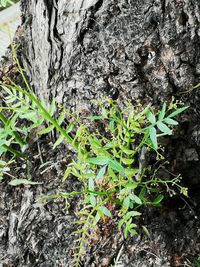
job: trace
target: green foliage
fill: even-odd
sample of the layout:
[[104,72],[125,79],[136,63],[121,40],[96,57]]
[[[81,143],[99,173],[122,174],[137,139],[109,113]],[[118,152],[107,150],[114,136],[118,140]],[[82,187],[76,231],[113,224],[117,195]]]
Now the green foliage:
[[194,266],[199,267],[200,267],[200,259],[195,259],[193,260]]
[[[38,129],[38,135],[48,134],[53,130],[57,130],[58,138],[54,144],[54,148],[65,140],[76,151],[77,157],[68,166],[63,178],[63,183],[70,175],[76,177],[82,185],[82,190],[78,192],[59,193],[54,195],[41,198],[40,201],[51,199],[63,198],[68,199],[78,195],[80,200],[76,223],[80,227],[73,233],[79,236],[76,241],[75,251],[75,266],[79,266],[81,258],[89,244],[89,238],[99,225],[113,219],[117,219],[119,230],[123,232],[125,238],[137,234],[137,221],[142,212],[141,207],[146,205],[161,206],[162,201],[167,194],[172,195],[178,191],[187,196],[187,189],[180,185],[180,176],[167,180],[157,175],[160,167],[156,168],[148,163],[148,158],[155,154],[160,156],[159,147],[159,137],[173,134],[173,129],[178,123],[174,118],[188,107],[177,108],[177,103],[171,102],[169,107],[164,103],[160,112],[156,112],[154,108],[149,106],[144,109],[140,106],[134,107],[130,102],[122,109],[117,102],[109,99],[96,103],[97,115],[82,118],[79,113],[72,114],[62,107],[60,111],[54,99],[48,107],[43,100],[38,99],[29,86],[17,58],[14,49],[13,51],[15,60],[26,85],[26,90],[12,82],[8,85],[0,84],[6,95],[5,99],[6,107],[0,107],[2,125],[0,133],[2,137],[0,145],[0,150],[2,154],[8,151],[17,156],[22,156],[21,151],[13,151],[13,144],[18,145],[19,150],[27,143],[27,139],[32,129],[36,129],[43,124],[43,128]],[[15,178],[10,184],[15,185],[36,183]],[[141,155],[144,148],[148,155],[142,160]],[[3,161],[1,171],[8,166]],[[158,158],[154,163],[158,167]],[[19,126],[23,122],[23,130]],[[146,164],[141,164],[144,159]]]
[[[166,113],[166,103],[164,103],[162,108],[159,114],[157,119],[156,117],[152,111],[150,110],[147,111],[147,117],[148,121],[152,124],[148,127],[149,131],[149,135],[152,142],[153,147],[158,150],[158,146],[157,137],[163,135],[172,135],[172,131],[170,127],[168,126],[173,126],[178,125],[178,122],[175,120],[171,118],[173,118],[187,109],[189,107],[184,107],[176,109],[174,112],[170,113],[171,114]],[[156,133],[160,130],[160,134]]]
[[0,0],[0,8],[3,7],[4,8],[8,6],[12,5],[17,1],[7,0]]
[[[26,158],[26,156],[23,152],[26,148],[28,144],[27,139],[30,138],[32,132],[34,132],[34,129],[39,129],[39,127],[46,123],[47,127],[43,126],[43,129],[37,130],[36,136],[49,133],[56,128],[60,135],[60,136],[54,145],[54,149],[58,145],[65,139],[73,146],[76,147],[76,142],[68,135],[72,128],[66,127],[68,128],[64,129],[60,126],[65,118],[65,110],[63,109],[59,116],[55,120],[54,116],[57,109],[56,104],[54,100],[51,102],[50,106],[46,105],[44,100],[39,101],[35,95],[30,88],[25,77],[22,69],[16,56],[16,52],[12,44],[13,54],[20,72],[26,85],[26,89],[24,89],[13,82],[9,80],[9,84],[0,83],[0,85],[5,95],[4,100],[5,106],[0,107],[0,156],[1,158],[8,152],[18,157]],[[1,171],[1,177],[3,177],[3,173],[8,170],[0,167]]]
[[0,109],[0,120],[3,126],[4,127],[0,128],[0,140],[1,138],[0,145],[0,156],[7,151],[9,151],[15,155],[24,157],[23,156],[20,152],[11,148],[11,144],[18,144],[22,147],[25,143],[21,137],[19,135],[16,130],[16,117],[12,117],[12,116],[8,119],[6,119],[6,118],[1,111],[1,106]]
[[[36,97],[32,92],[28,93],[27,91],[23,89],[19,86],[11,82],[10,84],[5,85],[1,83],[1,87],[3,90],[5,95],[4,100],[5,106],[0,107],[0,156],[3,157],[8,151],[15,156],[23,158],[26,158],[26,154],[24,152],[28,145],[28,139],[35,128],[37,128],[43,124],[45,120],[45,114],[42,114],[42,112],[37,104],[37,99],[35,102]],[[54,111],[52,107],[53,105],[52,103],[49,107],[49,113],[53,114]],[[45,111],[48,110],[47,106],[42,106]],[[1,172],[4,172],[1,167]],[[52,130],[54,127],[51,127]]]
[[[82,254],[83,255],[87,245],[86,238],[91,235],[91,231],[95,231],[95,226],[107,220],[112,220],[114,217],[118,219],[118,229],[123,231],[125,239],[130,235],[135,235],[137,232],[137,218],[142,214],[138,210],[145,205],[151,205],[159,207],[166,194],[173,195],[176,193],[174,188],[187,196],[187,189],[179,185],[180,180],[179,176],[169,180],[159,178],[157,174],[159,167],[156,171],[152,165],[145,168],[140,167],[140,155],[142,148],[146,147],[148,153],[153,152],[159,155],[158,146],[159,137],[165,135],[171,135],[174,126],[178,124],[173,118],[187,108],[178,108],[172,112],[164,104],[161,111],[157,115],[152,108],[148,107],[143,110],[139,107],[134,107],[129,103],[124,109],[120,109],[117,102],[109,99],[97,104],[100,114],[84,118],[84,124],[78,115],[71,117],[74,128],[73,137],[77,144],[77,160],[73,160],[69,165],[63,177],[64,182],[70,174],[76,177],[83,185],[82,192],[73,192],[82,195],[79,205],[83,206],[83,210],[79,211],[77,215],[81,219],[77,221],[80,227],[75,233],[80,235],[78,249],[75,266],[78,266]],[[62,197],[73,197],[72,193],[65,194],[63,193]],[[61,197],[60,193],[52,198]],[[70,122],[70,116],[66,119]]]

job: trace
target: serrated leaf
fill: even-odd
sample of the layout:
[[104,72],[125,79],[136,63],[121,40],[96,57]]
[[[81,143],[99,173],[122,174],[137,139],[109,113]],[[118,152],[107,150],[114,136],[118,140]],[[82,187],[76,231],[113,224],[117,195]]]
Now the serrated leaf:
[[156,131],[155,127],[151,127],[150,130],[150,138],[152,142],[154,148],[157,149],[158,149],[157,138]]
[[160,202],[164,199],[164,195],[161,194],[159,195],[153,200],[152,204],[156,205],[159,204],[160,204]]
[[106,157],[93,157],[95,158],[90,158],[86,159],[86,162],[89,163],[97,165],[104,165],[108,164],[108,163],[110,160],[110,158]]
[[159,130],[164,133],[168,135],[172,135],[172,130],[167,127],[169,126],[167,126],[163,123],[159,121],[160,122],[156,122],[158,123],[156,124]]
[[179,114],[183,112],[190,107],[188,106],[180,108],[173,112],[167,117],[170,118],[171,118],[178,115]]
[[24,185],[34,185],[43,184],[39,182],[35,182],[25,179],[15,179],[10,182],[8,183],[13,186]]
[[163,120],[164,122],[170,125],[178,125],[178,122],[170,118],[167,118]]
[[115,160],[109,160],[108,164],[109,164],[110,167],[114,170],[119,172],[120,173],[124,173],[125,171],[124,167],[118,162]]
[[154,114],[150,111],[149,111],[146,116],[147,116],[147,119],[153,124],[157,123],[156,122],[156,118]]
[[97,209],[99,210],[105,215],[108,217],[112,217],[112,215],[110,211],[109,209],[108,211],[108,208],[104,206],[101,206]]
[[166,110],[166,102],[164,102],[162,109],[159,114],[158,117],[159,120],[162,120],[164,118]]

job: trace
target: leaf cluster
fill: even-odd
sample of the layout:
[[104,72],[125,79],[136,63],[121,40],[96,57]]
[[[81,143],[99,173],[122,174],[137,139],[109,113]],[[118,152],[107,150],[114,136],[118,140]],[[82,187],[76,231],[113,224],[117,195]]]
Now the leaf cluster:
[[[172,135],[172,129],[169,127],[178,125],[178,122],[175,120],[171,118],[173,118],[184,111],[189,107],[185,106],[187,107],[178,108],[174,111],[170,113],[167,113],[166,110],[166,103],[164,103],[162,108],[160,112],[156,118],[155,113],[154,115],[153,111],[149,110],[147,112],[147,117],[148,121],[152,124],[148,127],[148,133],[150,137],[152,144],[155,149],[158,149],[158,144],[157,139],[159,136],[168,135]],[[157,132],[160,131],[160,133]]]
[[[60,126],[63,122],[65,118],[65,112],[66,111],[62,110],[55,120],[55,115],[56,117],[57,107],[54,99],[48,107],[43,99],[39,101],[33,92],[28,88],[24,89],[13,82],[11,80],[9,84],[5,84],[1,83],[0,86],[4,93],[4,106],[0,106],[0,156],[2,157],[9,152],[14,156],[12,157],[18,156],[16,157],[26,158],[27,156],[24,152],[28,147],[29,140],[32,142],[30,139],[37,139],[39,135],[47,134],[51,132],[55,129],[61,134],[58,139],[54,144],[53,148],[60,144],[66,138],[70,144],[73,141],[68,134],[71,128],[67,127],[68,128],[64,129]],[[3,168],[0,169],[3,175]],[[35,136],[32,135],[33,131]]]
[[[138,113],[134,107],[130,104],[122,111],[116,102],[108,100],[109,104],[108,108],[102,105],[100,115],[96,115],[88,118],[93,124],[95,120],[97,124],[95,132],[88,130],[84,125],[80,125],[74,138],[78,141],[78,151],[77,160],[72,162],[67,169],[63,179],[64,181],[70,173],[79,179],[83,185],[83,195],[85,204],[89,204],[93,207],[99,206],[96,210],[95,222],[97,223],[101,218],[114,216],[107,206],[99,203],[107,203],[112,202],[116,208],[119,219],[118,226],[119,229],[123,228],[125,237],[129,234],[135,234],[136,225],[133,222],[134,217],[141,215],[137,210],[140,206],[147,204],[158,205],[165,197],[161,194],[157,194],[156,186],[160,184],[159,180],[154,179],[156,184],[152,190],[146,183],[145,170],[139,170],[138,158],[141,148],[145,146],[150,150],[158,150],[157,141],[160,135],[156,133],[152,136],[152,131],[157,132],[156,126],[165,135],[172,135],[172,129],[169,129],[178,123],[171,118],[184,111],[186,107],[178,109],[167,116],[166,105],[165,103],[162,109],[158,116],[158,120],[149,107]],[[100,129],[103,120],[105,134],[104,137],[98,129],[98,123]],[[149,201],[149,193],[156,196],[152,201]]]

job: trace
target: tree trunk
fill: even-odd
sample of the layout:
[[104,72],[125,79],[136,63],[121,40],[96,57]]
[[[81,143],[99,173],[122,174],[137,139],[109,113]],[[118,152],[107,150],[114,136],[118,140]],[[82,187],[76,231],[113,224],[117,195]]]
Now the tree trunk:
[[166,100],[169,96],[178,94],[199,82],[199,76],[200,72],[199,65],[200,48],[199,44],[200,3],[196,0],[174,0],[170,1],[164,0],[147,0],[143,1],[115,0],[111,1],[97,0],[41,1],[30,1],[23,1],[22,5],[25,34],[24,47],[24,62],[29,73],[36,91],[47,98],[56,97],[57,101],[74,108],[83,103],[88,103],[93,98],[97,99],[107,95],[122,100],[127,99],[131,100],[144,99],[156,102]]
[[[185,178],[190,178],[194,184],[198,184],[200,179],[198,171],[200,167],[198,154],[200,154],[198,122],[199,113],[198,109],[199,95],[198,89],[190,94],[184,92],[200,82],[200,0],[57,0],[22,0],[22,25],[24,32],[22,44],[23,53],[22,58],[23,65],[29,76],[31,84],[38,95],[45,98],[47,102],[53,98],[72,110],[82,106],[90,108],[92,99],[100,99],[106,96],[118,99],[122,102],[129,100],[133,102],[152,103],[159,106],[173,96],[184,101],[192,106],[182,128],[185,137],[175,137],[168,151]],[[23,267],[34,266],[42,267],[61,266],[70,266],[71,249],[73,241],[69,224],[74,219],[70,212],[66,213],[62,211],[63,206],[59,203],[52,203],[43,208],[38,204],[32,204],[37,196],[54,191],[58,186],[59,182],[55,181],[55,170],[59,174],[66,156],[57,155],[46,155],[46,160],[54,158],[58,163],[53,171],[42,176],[45,185],[36,189],[29,187],[22,189],[11,189],[7,187],[1,202],[4,220],[0,250],[4,267],[15,266]],[[199,255],[200,249],[193,251],[194,247],[198,247],[199,234],[196,230],[200,223],[194,220],[197,211],[185,209],[180,216],[180,210],[169,206],[168,210],[152,212],[143,221],[151,232],[151,240],[143,236],[126,241],[122,257],[123,266],[177,266],[184,258]],[[117,254],[122,242],[115,243],[113,236],[107,243],[92,251],[93,255],[88,254],[82,266],[107,266]],[[199,197],[194,197],[198,208],[199,202]],[[7,199],[8,194],[12,194],[12,200]],[[193,246],[187,244],[193,239]],[[40,175],[38,170],[32,173]],[[189,171],[192,165],[194,171]]]

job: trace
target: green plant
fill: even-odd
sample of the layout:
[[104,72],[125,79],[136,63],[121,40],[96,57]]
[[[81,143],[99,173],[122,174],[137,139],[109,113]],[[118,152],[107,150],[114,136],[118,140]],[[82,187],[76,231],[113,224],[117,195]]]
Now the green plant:
[[[1,139],[0,144],[0,155],[1,157],[8,152],[12,153],[14,157],[15,156],[24,158],[28,157],[24,152],[28,145],[28,139],[31,133],[34,129],[38,129],[44,122],[46,118],[47,123],[49,123],[49,127],[42,129],[36,131],[39,135],[47,133],[51,131],[55,128],[62,133],[62,138],[59,138],[57,142],[54,145],[55,148],[64,138],[68,140],[67,141],[72,143],[73,140],[71,138],[60,126],[63,121],[65,117],[62,111],[60,115],[55,121],[53,118],[54,113],[56,112],[56,108],[55,101],[53,101],[48,108],[43,101],[39,102],[36,97],[31,91],[29,87],[29,91],[23,89],[19,86],[10,81],[10,84],[6,84],[0,83],[1,87],[4,92],[4,100],[5,106],[0,106],[0,135]],[[3,172],[3,169],[0,170]]]
[[[114,216],[118,221],[118,229],[123,231],[125,237],[136,234],[137,224],[133,221],[137,221],[137,217],[141,215],[140,210],[142,206],[147,205],[159,206],[167,191],[171,195],[175,194],[174,187],[186,196],[188,190],[180,185],[180,175],[168,181],[158,176],[158,171],[160,166],[156,169],[150,165],[143,167],[139,164],[141,150],[145,147],[147,152],[154,151],[159,157],[158,144],[157,140],[160,136],[167,135],[171,135],[173,126],[179,124],[172,118],[184,111],[187,107],[178,108],[173,103],[167,110],[165,102],[159,114],[155,115],[153,108],[149,107],[143,110],[139,107],[134,107],[130,104],[121,110],[117,102],[109,99],[100,104],[100,115],[86,117],[82,122],[78,115],[72,118],[69,125],[74,127],[74,134],[73,139],[76,143],[77,155],[77,160],[72,160],[67,169],[63,177],[64,182],[70,174],[76,177],[83,185],[82,191],[78,192],[60,193],[42,198],[43,201],[52,198],[58,198],[62,197],[67,199],[76,195],[80,195],[81,199],[79,204],[82,208],[77,215],[79,219],[75,222],[81,226],[74,234],[82,235],[78,239],[79,245],[75,248],[78,249],[75,267],[78,266],[81,257],[89,241],[88,237],[94,232],[97,225],[102,223],[106,220],[111,220]],[[170,110],[175,107],[175,111]],[[70,121],[70,115],[67,119]]]
[[[157,118],[156,117],[153,112],[149,111],[148,110],[147,117],[147,118],[151,124],[148,128],[147,135],[149,135],[152,142],[154,148],[156,149],[158,148],[157,139],[158,136],[167,135],[172,135],[172,129],[171,129],[166,125],[171,125],[173,126],[178,125],[178,122],[173,119],[171,119],[181,113],[189,107],[184,107],[176,109],[175,111],[167,115],[166,112],[166,103],[164,103],[162,109],[159,114]],[[157,134],[157,130],[160,130],[161,134]]]
[[[76,158],[69,164],[63,177],[64,183],[70,174],[77,178],[82,185],[82,190],[75,192],[59,192],[54,195],[43,197],[40,201],[51,199],[79,197],[79,204],[80,208],[77,214],[78,219],[75,223],[81,226],[73,233],[79,236],[76,241],[75,266],[79,266],[80,261],[88,245],[91,233],[95,232],[98,225],[105,223],[113,218],[117,219],[118,229],[122,230],[125,238],[129,235],[137,234],[137,219],[141,214],[141,207],[148,205],[159,206],[167,193],[172,195],[179,191],[187,196],[187,189],[180,185],[180,176],[167,180],[159,175],[159,171],[164,165],[158,162],[163,159],[158,143],[160,136],[171,135],[174,126],[179,123],[173,118],[182,112],[188,107],[178,107],[176,102],[172,101],[168,108],[165,102],[158,113],[154,108],[149,106],[144,109],[139,105],[135,107],[129,102],[124,107],[120,107],[118,102],[110,99],[97,103],[98,115],[82,117],[79,113],[72,114],[64,108],[59,111],[54,99],[49,107],[32,92],[17,58],[13,47],[14,57],[27,89],[24,89],[11,81],[9,85],[1,83],[1,87],[7,96],[5,99],[6,107],[0,107],[1,120],[6,130],[6,143],[1,144],[3,149],[5,145],[11,149],[14,141],[20,146],[26,145],[26,139],[32,129],[42,125],[47,125],[43,129],[38,130],[38,135],[47,134],[56,129],[59,137],[54,144],[54,148],[61,143],[66,140],[77,154]],[[18,126],[18,121],[25,121],[23,129]],[[153,165],[146,158],[152,158]],[[63,121],[67,121],[67,126],[63,126]],[[20,184],[24,181],[19,181],[14,184]],[[5,112],[9,112],[7,120]],[[18,154],[11,151],[16,157]]]
[[23,157],[23,154],[19,152],[11,147],[11,144],[16,143],[17,143],[21,146],[26,144],[25,143],[24,141],[17,132],[16,129],[15,125],[16,123],[16,117],[11,117],[8,119],[6,119],[6,118],[1,111],[1,107],[0,110],[0,121],[2,122],[3,126],[4,127],[0,128],[0,139],[1,137],[0,146],[0,155],[2,155],[5,151],[9,151],[14,154],[14,155]]
[[[7,153],[7,152],[11,152],[14,156],[26,158],[26,155],[21,151],[24,151],[28,144],[27,139],[32,131],[40,126],[45,123],[50,126],[37,132],[38,135],[45,134],[51,132],[55,128],[60,134],[60,136],[54,145],[54,148],[61,143],[64,139],[75,148],[77,145],[69,135],[70,128],[65,129],[59,125],[61,125],[65,118],[65,110],[61,111],[59,116],[55,119],[53,116],[56,112],[56,104],[54,99],[49,106],[46,105],[44,100],[38,100],[36,96],[32,91],[27,81],[23,71],[18,60],[14,46],[11,44],[12,51],[15,62],[26,86],[26,90],[16,84],[10,80],[6,83],[0,82],[0,85],[4,93],[3,101],[5,105],[0,107],[0,135],[1,139],[0,144],[0,155],[1,157]],[[4,168],[1,168],[2,177],[4,172]],[[14,149],[13,144],[15,147]]]
[[199,267],[200,267],[200,259],[194,259],[193,262],[194,266]]
[[[152,108],[148,107],[142,111],[140,107],[135,108],[129,103],[126,108],[120,109],[117,103],[109,99],[100,104],[101,115],[91,116],[84,119],[84,124],[78,116],[72,116],[64,110],[63,110],[56,120],[53,116],[56,112],[56,104],[53,100],[48,110],[36,97],[31,91],[31,89],[25,90],[18,86],[12,83],[11,85],[2,85],[3,90],[9,95],[5,100],[7,105],[11,104],[11,107],[1,107],[1,111],[9,109],[11,113],[10,117],[5,126],[12,130],[9,134],[12,138],[19,139],[16,124],[16,119],[25,119],[32,123],[22,131],[28,133],[31,128],[37,127],[46,120],[49,125],[37,133],[42,134],[47,134],[55,128],[59,131],[60,136],[54,145],[54,147],[65,139],[70,143],[77,152],[77,160],[72,160],[65,173],[63,179],[64,182],[70,174],[78,178],[83,186],[82,191],[78,192],[60,193],[53,196],[48,196],[42,200],[61,197],[68,198],[77,195],[81,195],[81,204],[82,208],[78,215],[80,219],[76,223],[82,225],[74,234],[78,234],[82,236],[77,240],[79,244],[76,248],[78,249],[76,267],[87,245],[91,231],[95,231],[96,225],[106,218],[111,218],[114,216],[118,218],[118,229],[123,231],[125,237],[136,234],[136,229],[137,225],[133,219],[141,215],[139,209],[144,205],[150,205],[159,206],[165,195],[160,193],[164,186],[170,194],[174,194],[174,190],[170,189],[170,185],[174,186],[186,195],[187,191],[179,185],[180,176],[167,181],[157,177],[157,170],[154,170],[154,174],[149,178],[147,173],[152,172],[151,166],[142,169],[139,164],[139,154],[143,147],[155,151],[158,155],[158,143],[157,139],[162,135],[172,135],[172,127],[178,123],[173,118],[188,107],[179,108],[172,112],[167,108],[165,103],[157,116]],[[66,117],[69,123],[65,130],[60,126]],[[74,129],[71,136],[68,134]]]
[[6,7],[15,3],[17,1],[7,0],[0,0],[0,8],[3,7],[5,8]]

